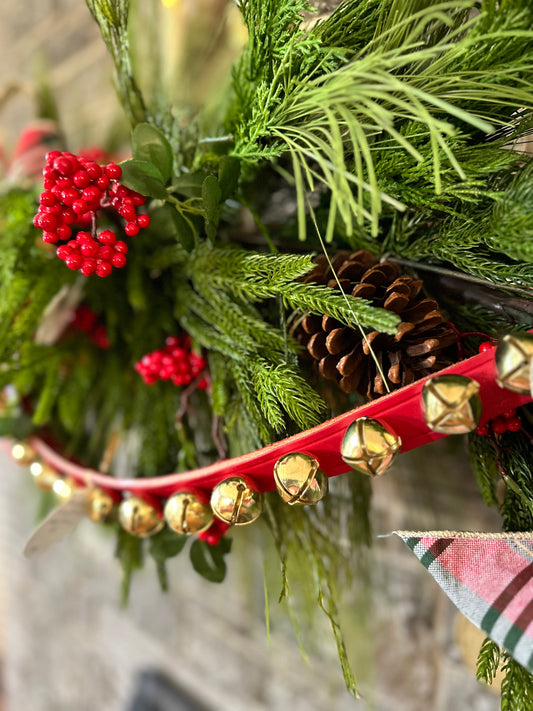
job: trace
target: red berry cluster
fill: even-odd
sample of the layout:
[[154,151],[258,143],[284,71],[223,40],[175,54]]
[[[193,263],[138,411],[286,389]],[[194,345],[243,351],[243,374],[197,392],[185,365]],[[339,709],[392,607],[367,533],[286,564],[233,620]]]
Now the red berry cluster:
[[110,348],[110,343],[105,325],[98,323],[98,315],[85,304],[81,304],[76,310],[71,322],[71,327],[79,330],[86,334],[89,338],[98,348],[105,349]]
[[476,429],[477,435],[486,436],[491,432],[498,435],[504,434],[506,431],[516,432],[522,429],[522,422],[520,418],[516,413],[516,409],[512,409],[500,415],[486,423],[477,427]]
[[[146,384],[150,385],[159,380],[171,380],[176,386],[186,386],[200,376],[207,364],[206,358],[191,351],[191,345],[189,336],[185,334],[181,336],[171,336],[166,339],[164,348],[147,354],[135,365],[135,369],[141,376]],[[196,386],[200,389],[206,389],[208,385],[206,379],[202,378]]]
[[[49,243],[70,240],[57,248],[57,255],[70,269],[79,270],[85,277],[96,273],[100,278],[110,275],[114,267],[119,268],[125,267],[128,248],[125,242],[117,239],[114,231],[106,230],[96,234],[96,216],[99,209],[114,209],[126,222],[124,233],[130,237],[137,235],[139,230],[150,226],[150,217],[145,214],[137,214],[137,208],[145,204],[146,198],[117,182],[122,174],[122,168],[111,162],[102,166],[86,158],[65,152],[53,151],[47,154],[44,170],[44,189],[40,197],[40,207],[33,221],[35,226],[43,231],[43,241]],[[70,239],[75,227],[79,227],[92,230],[78,232],[76,239]]]
[[210,527],[205,531],[199,533],[198,538],[205,541],[208,545],[213,546],[217,545],[226,532],[230,527],[228,524],[215,517]]

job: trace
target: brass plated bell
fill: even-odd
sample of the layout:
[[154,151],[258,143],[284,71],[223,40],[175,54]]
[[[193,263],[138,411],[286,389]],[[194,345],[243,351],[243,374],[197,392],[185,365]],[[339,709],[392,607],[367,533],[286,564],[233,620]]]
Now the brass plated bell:
[[238,477],[229,477],[215,486],[211,496],[211,507],[216,516],[230,525],[246,525],[256,520],[262,514],[262,494],[255,489],[248,478]]
[[401,449],[401,439],[390,429],[376,419],[365,417],[359,417],[347,428],[341,447],[341,455],[344,461],[354,469],[371,476],[380,476],[388,469]]
[[19,441],[12,446],[11,455],[14,461],[21,466],[28,466],[38,459],[38,455],[28,442],[24,441]]
[[39,459],[35,459],[30,465],[29,469],[35,483],[40,489],[47,491],[52,490],[57,481],[61,478],[57,471]]
[[436,376],[426,381],[422,390],[421,401],[422,414],[426,423],[431,430],[444,434],[463,434],[473,431],[479,423],[481,416],[481,400],[479,394],[479,382],[461,375],[453,374],[444,375]]
[[115,502],[112,496],[107,492],[99,488],[92,488],[88,495],[87,504],[87,515],[90,520],[96,523],[107,523],[113,518],[115,511]]
[[177,533],[183,535],[191,535],[207,530],[212,524],[214,517],[210,506],[207,499],[205,501],[197,492],[187,491],[183,491],[173,494],[167,501],[164,508],[164,515],[169,527]]
[[518,393],[529,394],[532,388],[533,352],[533,334],[521,333],[506,335],[498,344],[495,354],[495,359],[497,371],[497,381],[500,386]]
[[74,490],[77,486],[75,480],[69,477],[64,477],[58,476],[52,486],[52,490],[56,497],[58,503],[64,503],[71,498]]
[[303,453],[296,452],[285,455],[278,460],[274,467],[274,477],[278,492],[283,500],[290,505],[298,504],[303,505],[315,505],[324,497],[328,489],[328,478],[319,468],[319,462],[313,457]]
[[121,502],[119,506],[118,513],[119,522],[123,529],[135,536],[142,538],[153,536],[162,530],[164,526],[164,521],[159,511],[140,497],[131,497]]

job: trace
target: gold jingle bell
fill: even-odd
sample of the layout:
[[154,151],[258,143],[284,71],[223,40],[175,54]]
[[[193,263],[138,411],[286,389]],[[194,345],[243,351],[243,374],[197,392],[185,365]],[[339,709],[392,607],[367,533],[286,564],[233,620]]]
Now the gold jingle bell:
[[112,519],[115,511],[115,502],[112,496],[104,490],[97,488],[93,488],[89,493],[87,501],[87,515],[90,520],[96,523],[107,523]]
[[328,478],[319,468],[319,463],[314,457],[297,452],[285,455],[278,460],[274,467],[274,477],[278,492],[283,500],[290,505],[298,504],[303,505],[315,505],[326,495],[328,488]]
[[376,419],[365,417],[359,417],[347,429],[341,447],[341,455],[344,461],[354,469],[371,476],[380,476],[388,469],[401,449],[401,438]]
[[481,400],[479,396],[479,382],[461,375],[448,374],[430,378],[423,386],[421,398],[421,406],[424,419],[428,427],[435,432],[443,434],[463,434],[473,431],[479,423],[481,415]]
[[36,485],[41,489],[45,491],[52,490],[57,482],[61,479],[60,475],[52,467],[37,458],[30,465],[30,472]]
[[502,387],[518,393],[529,394],[532,388],[533,356],[533,334],[522,333],[506,335],[498,344],[495,354],[495,359],[497,371],[497,383]]
[[214,517],[208,502],[196,493],[191,491],[182,491],[174,494],[167,500],[164,510],[164,516],[170,528],[179,534],[184,535],[190,535],[203,532],[211,526]]
[[37,453],[29,443],[24,441],[19,441],[12,446],[11,455],[14,461],[21,466],[30,466],[38,457]]
[[230,525],[245,525],[253,522],[261,515],[263,503],[262,494],[254,489],[249,480],[241,477],[229,477],[215,486],[211,496],[211,507],[216,516]]
[[59,504],[69,501],[74,491],[77,487],[75,480],[69,477],[64,477],[58,476],[52,486],[52,490]]
[[131,497],[121,502],[119,506],[118,513],[119,522],[123,529],[135,536],[142,538],[153,536],[162,530],[164,526],[164,521],[162,517],[155,507],[151,505],[140,497]]

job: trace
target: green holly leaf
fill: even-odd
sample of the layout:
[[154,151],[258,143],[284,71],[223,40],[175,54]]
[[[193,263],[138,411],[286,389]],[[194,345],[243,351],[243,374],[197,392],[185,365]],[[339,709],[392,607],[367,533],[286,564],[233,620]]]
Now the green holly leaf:
[[197,539],[193,542],[190,551],[190,557],[193,567],[198,573],[211,582],[221,583],[225,577],[227,568],[224,556],[230,551],[232,542],[231,539],[223,537],[216,546],[211,546],[205,541]]
[[161,172],[156,165],[150,162],[131,159],[121,163],[122,175],[120,182],[129,188],[145,196],[161,199],[167,198],[167,193],[164,180]]
[[205,228],[208,239],[213,242],[215,239],[220,216],[222,194],[219,182],[216,177],[212,175],[208,175],[202,183],[202,196],[205,219]]
[[170,178],[172,174],[173,158],[172,149],[168,141],[161,131],[152,124],[148,123],[140,123],[135,126],[132,136],[132,144],[133,158],[138,161],[151,163],[158,169],[162,177],[163,182],[166,183]]
[[202,184],[202,196],[204,212],[208,220],[214,224],[218,224],[220,208],[221,196],[222,195],[219,182],[216,177],[212,175],[208,175],[204,180]]
[[166,568],[166,561],[170,558],[174,557],[180,553],[187,541],[187,536],[179,535],[169,528],[164,528],[160,533],[150,538],[150,543],[149,552],[156,564],[157,572],[159,580],[162,590],[168,591],[168,578]]
[[221,193],[221,197],[223,201],[232,195],[237,188],[240,175],[240,161],[236,158],[232,156],[223,156],[220,161],[219,170],[219,182]]
[[201,172],[197,172],[193,173],[185,173],[174,180],[172,184],[173,191],[187,197],[201,197],[202,193],[202,184],[205,178],[205,173]]

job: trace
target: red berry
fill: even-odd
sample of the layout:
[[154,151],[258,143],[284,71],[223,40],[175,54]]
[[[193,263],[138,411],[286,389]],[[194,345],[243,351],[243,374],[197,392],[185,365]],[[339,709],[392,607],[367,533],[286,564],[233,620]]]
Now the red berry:
[[97,314],[85,304],[81,303],[76,310],[73,318],[70,324],[83,332],[88,334],[94,327],[98,318]]
[[56,233],[61,240],[65,240],[70,238],[72,232],[71,228],[67,225],[66,224],[62,224],[56,229]]
[[118,180],[122,175],[122,168],[114,163],[109,163],[104,167],[104,171],[108,178],[114,180]]
[[86,201],[87,203],[95,205],[99,205],[102,198],[103,194],[97,187],[93,186],[89,186],[83,190],[82,195],[82,199]]
[[128,250],[128,246],[124,241],[120,240],[114,244],[114,247],[116,252],[120,252],[124,254],[127,254]]
[[116,236],[114,232],[110,230],[103,230],[98,236],[99,242],[103,245],[111,245],[115,244],[116,240]]
[[96,270],[97,266],[96,259],[92,258],[88,258],[86,257],[83,262],[83,264],[80,270],[83,275],[88,277],[94,274]]
[[98,245],[95,241],[91,240],[90,241],[86,241],[81,244],[81,254],[86,257],[95,257],[98,253],[99,249]]
[[101,324],[96,327],[91,334],[91,339],[93,343],[102,349],[106,349],[110,347],[110,343],[105,326]]
[[52,206],[41,206],[41,212],[47,213],[48,214],[52,214],[57,216],[62,215],[63,210],[62,206],[59,202]]
[[75,185],[79,188],[84,188],[90,184],[91,180],[86,170],[82,170],[78,172],[73,176],[73,181]]
[[77,199],[79,200],[75,200],[72,204],[72,208],[75,213],[80,216],[84,214],[88,209],[88,205],[86,201],[85,200]]
[[126,234],[130,237],[132,237],[136,236],[139,232],[139,227],[136,223],[132,222],[128,222],[125,227],[124,230]]
[[57,232],[43,232],[42,237],[43,241],[46,243],[54,243],[58,242],[59,238]]
[[112,258],[112,265],[117,268],[122,268],[126,265],[127,261],[126,257],[123,253],[119,252],[115,252],[115,253]]
[[141,206],[145,204],[146,200],[146,198],[142,195],[131,190],[130,194],[132,199],[135,206]]
[[74,270],[78,270],[82,266],[84,261],[82,256],[78,254],[71,254],[66,257],[65,261],[68,268]]
[[96,274],[101,277],[106,277],[110,275],[112,271],[112,266],[109,262],[105,261],[98,260],[96,268]]
[[68,176],[72,174],[76,168],[75,162],[70,158],[65,155],[55,158],[53,165],[54,169],[63,175]]
[[484,425],[479,425],[476,429],[476,433],[481,436],[485,436],[489,433],[489,428],[488,424],[482,424]]
[[96,183],[98,188],[104,191],[109,187],[110,183],[110,181],[106,174],[101,176],[101,177],[97,179]]
[[142,214],[137,217],[137,224],[141,229],[145,229],[149,226],[151,221],[149,215],[145,214]]
[[60,177],[60,175],[53,167],[53,163],[50,163],[45,165],[42,172],[44,177],[46,178],[53,179],[55,183],[55,181]]
[[95,213],[89,210],[83,214],[78,217],[77,220],[80,225],[88,226],[92,223],[93,215],[94,217]]
[[56,185],[63,190],[66,189],[71,188],[73,187],[73,183],[71,179],[65,177],[61,177],[63,178],[59,178],[56,182]]
[[57,150],[52,150],[54,151],[47,152],[45,156],[47,163],[51,163],[57,158],[61,156],[61,151]]
[[130,193],[129,189],[119,183],[115,183],[116,187],[114,191],[117,197],[121,198],[122,199],[130,197]]
[[515,417],[511,417],[507,419],[507,430],[512,432],[516,432],[521,430],[522,426],[522,423],[520,417],[516,416]]
[[495,434],[502,434],[507,431],[508,428],[506,419],[502,416],[498,416],[498,417],[491,421],[491,428]]
[[492,343],[493,342],[487,341],[481,343],[478,349],[479,353],[482,353],[492,349],[496,346]]
[[86,162],[85,168],[91,180],[97,180],[102,174],[102,170],[100,166],[93,162]]
[[68,206],[72,206],[74,202],[79,200],[79,194],[77,190],[73,188],[68,188],[61,191],[60,195],[63,203]]
[[59,259],[64,260],[70,255],[72,251],[71,247],[67,244],[68,245],[61,245],[57,248],[56,253]]
[[103,245],[98,248],[98,259],[103,260],[107,262],[111,261],[112,258],[115,252],[112,246],[108,245]]
[[64,225],[65,224],[70,225],[75,223],[77,219],[76,215],[73,210],[69,208],[65,208],[63,211],[62,217]]
[[57,199],[55,195],[46,189],[40,196],[40,204],[47,206],[52,206],[57,203]]
[[120,216],[129,221],[133,221],[136,217],[136,213],[134,205],[123,205],[119,210]]
[[58,226],[58,221],[56,217],[51,214],[41,213],[38,226],[44,231],[51,232],[55,230]]

